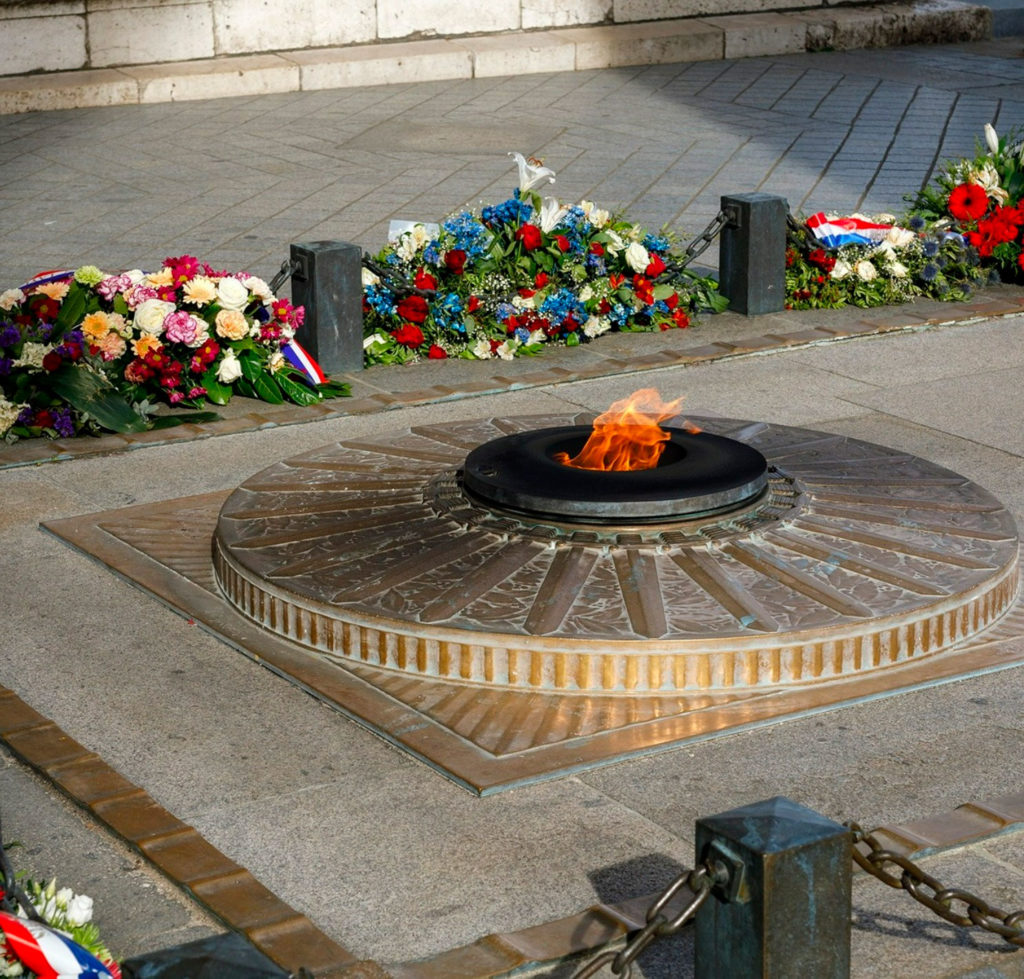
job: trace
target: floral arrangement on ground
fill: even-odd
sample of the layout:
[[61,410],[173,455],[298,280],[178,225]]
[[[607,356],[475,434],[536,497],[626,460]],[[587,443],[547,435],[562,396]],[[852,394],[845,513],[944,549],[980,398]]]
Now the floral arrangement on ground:
[[580,345],[608,332],[651,331],[686,328],[699,310],[722,311],[728,304],[713,279],[687,269],[672,234],[655,234],[586,200],[569,206],[537,193],[537,188],[555,181],[554,170],[514,152],[520,182],[512,197],[474,212],[462,210],[439,225],[413,224],[405,228],[364,268],[364,350],[367,364],[395,364],[421,358],[507,359],[536,353],[549,344]]
[[[41,977],[74,975],[84,979],[120,979],[121,971],[112,954],[102,941],[96,924],[92,921],[93,901],[87,895],[77,894],[67,887],[58,888],[55,879],[45,883],[23,878],[17,885],[7,885],[14,893],[6,894],[0,885],[0,956],[0,977],[18,977],[22,979]],[[29,916],[26,905],[34,916]]]
[[347,386],[326,380],[293,338],[304,318],[304,310],[273,294],[265,281],[249,274],[218,271],[188,255],[166,259],[158,272],[106,273],[93,266],[40,275],[22,287],[0,292],[0,440],[44,436],[67,437],[104,430],[124,433],[217,417],[213,415],[154,414],[159,404],[195,409],[209,403],[222,406],[236,393],[274,403],[309,404],[348,393]]
[[1016,132],[1002,138],[987,123],[973,158],[943,163],[930,185],[905,198],[910,206],[901,221],[891,214],[839,216],[819,213],[801,222],[791,221],[787,240],[786,267],[787,308],[836,308],[848,305],[867,307],[905,302],[921,297],[945,300],[966,300],[978,287],[997,282],[1024,283],[1024,143]]

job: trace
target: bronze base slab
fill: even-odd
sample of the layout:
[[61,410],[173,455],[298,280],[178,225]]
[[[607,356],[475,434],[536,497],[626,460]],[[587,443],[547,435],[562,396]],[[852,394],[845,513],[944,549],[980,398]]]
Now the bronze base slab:
[[1018,600],[991,630],[942,653],[874,673],[797,687],[632,695],[572,694],[480,687],[398,673],[353,662],[331,662],[272,634],[235,610],[218,592],[211,559],[211,543],[220,509],[230,492],[219,492],[47,522],[42,527],[99,561],[247,655],[471,791],[483,795],[785,719],[1024,664],[1024,609]]

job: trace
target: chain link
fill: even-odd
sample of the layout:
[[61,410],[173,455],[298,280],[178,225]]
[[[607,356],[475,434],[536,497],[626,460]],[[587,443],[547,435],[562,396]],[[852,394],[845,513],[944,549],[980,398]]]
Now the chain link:
[[[946,887],[905,856],[884,848],[878,840],[855,822],[846,822],[853,835],[853,859],[863,869],[890,887],[906,890],[916,900],[945,920],[961,927],[976,926],[1000,936],[1011,944],[1024,947],[1024,910],[1008,913],[992,906],[982,899],[962,889]],[[857,847],[861,844],[867,847],[866,853]],[[962,906],[962,910],[956,910],[953,905]],[[889,869],[889,865],[899,870]]]
[[692,240],[685,250],[683,259],[677,266],[682,268],[689,264],[704,252],[727,225],[734,221],[734,215],[722,209],[698,236]]
[[[572,979],[588,979],[598,973],[607,964],[611,971],[622,979],[629,979],[632,975],[632,962],[656,939],[674,935],[693,917],[709,895],[715,881],[716,869],[708,862],[694,869],[685,871],[676,878],[647,910],[645,918],[646,924],[630,938],[621,950],[604,952],[593,959],[574,975]],[[666,907],[685,885],[693,894],[680,912],[673,919],[668,919],[663,912]]]

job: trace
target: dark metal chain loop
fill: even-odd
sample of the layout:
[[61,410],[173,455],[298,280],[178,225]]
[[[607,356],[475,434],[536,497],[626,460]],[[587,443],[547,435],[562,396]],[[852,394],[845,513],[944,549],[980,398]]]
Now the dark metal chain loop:
[[734,216],[722,209],[700,234],[689,243],[684,252],[684,258],[679,264],[680,268],[684,267],[702,254],[721,232],[723,228],[734,220]]
[[[706,863],[694,869],[685,871],[674,880],[648,909],[645,916],[646,924],[630,938],[622,950],[604,952],[589,962],[574,975],[572,979],[588,979],[598,973],[607,964],[612,972],[623,979],[629,979],[632,975],[632,962],[656,939],[674,935],[693,917],[709,895],[715,879],[715,870],[710,864]],[[668,919],[662,912],[685,885],[693,894],[681,911],[673,919]]]
[[[890,887],[906,890],[916,900],[944,919],[961,927],[976,926],[1000,936],[1013,945],[1024,947],[1024,909],[1009,913],[994,907],[970,892],[957,888],[948,888],[926,873],[907,857],[884,848],[878,840],[855,822],[846,822],[846,826],[853,832],[853,859],[863,869]],[[954,909],[954,904],[963,906],[963,912]],[[867,847],[867,852],[859,848],[860,843]],[[900,872],[888,869],[890,865]]]

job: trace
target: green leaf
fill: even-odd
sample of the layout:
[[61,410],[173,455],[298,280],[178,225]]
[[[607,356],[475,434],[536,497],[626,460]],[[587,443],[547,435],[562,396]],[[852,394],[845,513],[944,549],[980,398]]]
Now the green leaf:
[[193,412],[189,413],[178,413],[171,415],[160,415],[152,418],[152,428],[157,430],[169,428],[188,423],[197,424],[202,424],[221,420],[221,416],[214,412]]
[[321,395],[325,398],[346,397],[350,396],[351,392],[350,385],[342,382],[338,382],[328,379],[329,380],[320,386]]
[[223,384],[218,380],[216,368],[211,366],[202,376],[201,383],[207,393],[206,398],[214,404],[225,405],[230,401],[233,391],[232,386]]
[[65,334],[79,323],[85,314],[89,293],[83,286],[72,280],[68,292],[60,306],[55,323],[55,328],[51,338],[51,342]]
[[103,378],[87,368],[65,364],[49,376],[50,386],[53,391],[79,411],[88,415],[100,426],[110,431],[121,433],[147,431],[150,426],[147,420]]
[[264,368],[263,364],[253,357],[244,355],[239,358],[243,375],[249,382],[257,398],[272,404],[284,404],[284,398],[276,381]]
[[275,375],[274,379],[285,396],[294,403],[300,405],[311,405],[317,403],[321,400],[321,394],[302,381],[296,380],[289,376],[282,370]]
[[653,294],[655,300],[666,300],[675,294],[676,290],[672,285],[666,284],[659,284],[654,287]]

